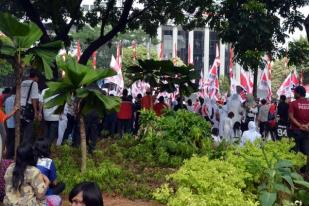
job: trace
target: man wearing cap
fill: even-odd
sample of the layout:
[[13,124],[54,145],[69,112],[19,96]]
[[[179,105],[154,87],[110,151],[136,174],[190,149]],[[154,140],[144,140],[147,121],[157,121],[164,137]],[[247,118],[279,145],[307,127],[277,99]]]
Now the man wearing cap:
[[291,126],[294,136],[296,144],[296,151],[300,151],[306,155],[307,155],[307,168],[309,165],[309,157],[308,159],[309,153],[309,100],[305,98],[306,94],[306,92],[305,88],[301,86],[297,86],[294,91],[294,97],[296,100],[290,103],[289,108],[289,117],[291,122]]

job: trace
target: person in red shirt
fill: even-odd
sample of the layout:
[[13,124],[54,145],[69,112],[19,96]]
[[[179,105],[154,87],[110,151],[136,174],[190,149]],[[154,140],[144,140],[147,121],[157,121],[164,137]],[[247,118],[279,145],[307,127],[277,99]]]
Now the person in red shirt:
[[301,86],[297,86],[294,91],[294,97],[296,100],[290,103],[289,108],[289,117],[291,122],[291,126],[295,140],[296,144],[296,151],[300,151],[306,155],[307,155],[307,169],[309,169],[309,100],[305,98],[306,94],[306,92],[305,88]]
[[128,133],[131,132],[131,122],[133,115],[133,105],[131,100],[128,96],[128,91],[125,89],[123,92],[122,101],[120,107],[120,108],[117,114],[118,126],[118,134],[122,137],[124,133]]
[[142,109],[150,110],[153,109],[154,101],[154,96],[153,98],[151,89],[147,89],[146,93],[146,97],[145,95],[141,100],[141,105]]
[[168,108],[168,106],[166,103],[165,105],[164,98],[163,96],[160,96],[158,100],[160,101],[156,104],[155,104],[153,108],[157,116],[161,116],[163,112],[163,110]]

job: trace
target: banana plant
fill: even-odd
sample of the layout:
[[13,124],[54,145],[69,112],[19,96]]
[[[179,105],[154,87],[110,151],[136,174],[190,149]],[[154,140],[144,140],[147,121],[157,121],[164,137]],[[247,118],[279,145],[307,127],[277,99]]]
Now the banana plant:
[[[30,66],[34,68],[42,69],[47,79],[52,78],[52,71],[50,66],[52,62],[62,47],[62,41],[56,41],[45,44],[40,44],[40,39],[43,34],[37,25],[32,22],[19,22],[15,17],[10,14],[0,12],[0,35],[3,35],[3,38],[0,38],[0,58],[6,61],[11,64],[16,76],[16,95],[15,102],[17,107],[20,108],[20,93],[21,81],[25,66]],[[18,146],[20,142],[20,112],[18,111],[16,115],[15,140],[15,151]]]
[[65,62],[57,62],[58,66],[63,70],[64,74],[63,78],[57,81],[52,81],[47,83],[49,89],[47,91],[44,98],[55,96],[51,100],[46,103],[44,107],[50,108],[56,106],[62,111],[66,102],[74,101],[76,117],[79,119],[80,129],[81,154],[82,152],[81,170],[83,173],[86,169],[87,155],[85,126],[84,117],[94,109],[98,114],[103,115],[108,112],[114,111],[118,111],[121,102],[119,97],[106,96],[95,86],[95,82],[101,79],[115,75],[114,71],[110,69],[98,69],[94,70],[89,66],[78,64],[76,60],[72,58],[68,58]]

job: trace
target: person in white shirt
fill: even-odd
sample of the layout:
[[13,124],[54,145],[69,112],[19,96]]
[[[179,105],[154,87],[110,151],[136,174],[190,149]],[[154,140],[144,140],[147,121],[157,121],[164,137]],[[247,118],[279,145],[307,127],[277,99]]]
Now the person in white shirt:
[[219,134],[222,138],[223,137],[224,123],[224,119],[227,118],[228,115],[227,110],[227,106],[225,103],[225,106],[224,104],[220,110],[220,114],[219,129]]
[[194,104],[193,106],[192,101],[193,100],[189,99],[187,101],[187,107],[188,111],[193,112],[194,112]]
[[[14,155],[15,139],[15,117],[13,116],[6,120],[7,132],[6,146],[7,150],[6,157],[8,159],[13,159]],[[14,87],[11,91],[11,95],[6,99],[4,103],[5,109],[5,113],[8,114],[12,113],[14,110],[15,104],[16,88]]]
[[229,112],[227,118],[224,119],[223,122],[224,120],[223,133],[223,138],[227,140],[229,142],[233,142],[233,122],[234,114],[233,112]]
[[58,135],[58,134],[59,114],[57,114],[55,113],[58,107],[59,106],[55,106],[51,108],[45,108],[44,105],[49,101],[56,97],[57,96],[47,97],[49,98],[44,98],[44,96],[48,88],[47,88],[43,90],[41,95],[40,96],[40,102],[42,103],[43,107],[44,125],[44,139],[50,144],[52,143],[54,139],[57,139]]
[[[33,123],[34,119],[39,120],[41,120],[41,115],[39,111],[39,94],[38,83],[39,77],[38,73],[35,69],[31,69],[30,71],[29,78],[21,83],[21,101],[20,99],[21,107],[21,114],[22,112],[21,121],[22,141],[22,142],[29,143],[33,143]],[[32,115],[27,115],[28,116],[23,115],[23,108],[27,107],[27,105],[29,106],[30,110],[30,114],[32,113]],[[29,112],[26,113],[29,114]]]
[[250,142],[253,143],[256,139],[261,138],[261,134],[256,131],[256,126],[255,122],[251,121],[250,121],[248,125],[248,127],[249,129],[243,133],[240,144],[241,146],[245,144],[246,142]]

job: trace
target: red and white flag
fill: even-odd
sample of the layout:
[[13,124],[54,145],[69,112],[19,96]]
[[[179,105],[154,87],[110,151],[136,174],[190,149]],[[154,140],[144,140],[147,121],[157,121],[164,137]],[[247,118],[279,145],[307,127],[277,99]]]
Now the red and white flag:
[[191,46],[189,42],[188,47],[188,65],[191,64],[192,64],[191,53]]
[[271,87],[269,81],[270,83],[269,78],[269,72],[267,68],[269,67],[267,65],[266,69],[265,67],[261,76],[260,83],[258,88],[261,90],[266,91],[267,95],[267,99],[270,100],[271,100]]
[[208,78],[207,81],[208,95],[210,99],[215,98],[216,98],[217,95],[219,91],[219,85],[218,74],[218,70],[220,66],[220,54],[218,44],[216,47],[216,57],[212,66],[209,72]]
[[159,56],[159,60],[163,60],[163,43],[162,41],[160,45]]
[[298,81],[296,70],[293,71],[293,72],[289,74],[281,85],[277,92],[278,97],[279,96],[284,95],[287,97],[293,97],[293,90],[298,84],[299,86],[299,79]]
[[124,87],[124,82],[121,67],[122,69],[121,60],[121,47],[120,42],[117,47],[117,54],[116,58],[112,55],[111,59],[110,66],[117,74],[114,76],[106,78],[104,82],[107,83],[112,83],[116,84],[119,88],[123,89]]
[[137,57],[136,50],[137,45],[135,40],[133,40],[132,43],[133,57],[133,62],[135,62]]
[[250,93],[250,83],[248,74],[241,68],[240,75],[240,86],[248,93]]
[[81,51],[80,42],[78,39],[77,44],[77,60],[79,61],[81,55]]
[[277,92],[278,97],[279,96],[284,95],[287,97],[291,97],[292,95],[292,89],[291,85],[292,87],[291,78],[291,72],[286,78],[279,88]]
[[230,48],[230,54],[229,69],[229,75],[230,79],[233,79],[233,54],[234,56],[233,52],[233,48]]
[[92,55],[92,64],[94,69],[96,69],[96,62],[97,64],[96,59],[97,53],[95,50]]
[[173,63],[176,64],[177,62],[177,46],[175,42],[174,47],[174,56]]
[[300,84],[296,70],[295,68],[294,71],[291,76],[291,83],[293,88],[299,85]]

